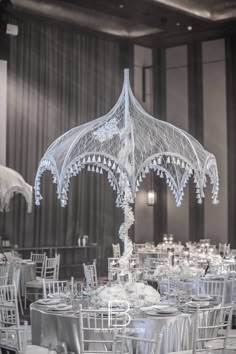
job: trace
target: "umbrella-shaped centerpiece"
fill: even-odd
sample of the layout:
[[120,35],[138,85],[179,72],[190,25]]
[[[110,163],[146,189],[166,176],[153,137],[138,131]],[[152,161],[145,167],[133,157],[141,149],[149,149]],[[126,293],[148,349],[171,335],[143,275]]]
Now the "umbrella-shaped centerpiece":
[[15,194],[20,193],[25,199],[27,203],[27,207],[29,213],[32,209],[32,187],[28,184],[26,183],[24,179],[19,173],[12,169],[4,166],[0,165],[0,211],[8,211],[9,209],[10,202],[12,198]]
[[212,184],[212,197],[213,203],[218,203],[219,182],[217,166],[215,157],[204,149],[200,143],[186,132],[166,122],[158,120],[147,113],[133,95],[129,81],[129,71],[125,70],[123,89],[117,102],[110,112],[104,116],[72,129],[61,136],[50,146],[41,160],[36,175],[35,186],[36,204],[40,204],[40,178],[45,170],[50,170],[57,185],[57,193],[63,207],[67,205],[67,196],[71,177],[77,175],[84,168],[101,174],[106,173],[110,184],[117,193],[116,205],[124,210],[124,222],[119,229],[119,236],[125,243],[123,259],[126,260],[132,253],[132,243],[128,236],[128,230],[134,222],[132,207],[136,194],[143,179],[151,170],[161,177],[165,179],[176,200],[177,206],[181,204],[185,186],[192,175],[196,186],[197,203],[201,203],[204,196],[204,190],[208,175]]

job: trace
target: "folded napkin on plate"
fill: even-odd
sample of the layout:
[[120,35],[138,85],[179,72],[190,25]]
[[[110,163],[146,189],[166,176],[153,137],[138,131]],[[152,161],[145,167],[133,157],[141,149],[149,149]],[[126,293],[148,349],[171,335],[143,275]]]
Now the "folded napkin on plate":
[[146,307],[143,307],[139,310],[143,311],[156,310],[165,309],[163,308],[167,308],[170,306],[168,305],[164,304],[166,305],[154,305]]
[[51,310],[56,311],[63,311],[70,310],[72,309],[72,305],[70,304],[71,305],[65,304],[60,304],[56,305],[50,308]]
[[58,298],[49,298],[45,299],[41,299],[37,301],[37,303],[42,305],[46,305],[50,306],[51,305],[55,305],[60,303],[60,299]]
[[49,293],[47,297],[50,299],[57,298],[68,298],[68,295],[67,295],[63,293],[55,292],[57,293],[50,294]]

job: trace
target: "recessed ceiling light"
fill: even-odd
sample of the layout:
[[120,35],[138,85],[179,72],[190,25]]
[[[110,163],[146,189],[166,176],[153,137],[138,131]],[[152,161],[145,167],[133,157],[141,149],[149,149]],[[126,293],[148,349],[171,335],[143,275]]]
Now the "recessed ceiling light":
[[122,4],[119,5],[120,8],[124,8],[124,5]]
[[180,22],[176,22],[176,26],[180,26]]
[[188,26],[187,29],[188,31],[192,31],[192,26]]

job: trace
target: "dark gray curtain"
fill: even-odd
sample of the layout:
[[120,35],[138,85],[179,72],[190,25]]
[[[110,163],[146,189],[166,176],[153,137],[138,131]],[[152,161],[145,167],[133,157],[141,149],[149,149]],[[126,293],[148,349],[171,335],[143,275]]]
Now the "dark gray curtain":
[[[56,138],[69,129],[102,115],[111,108],[118,98],[122,82],[122,72],[120,68],[120,43],[116,41],[91,34],[79,33],[54,25],[26,22],[19,25],[19,36],[11,39],[8,72],[8,112],[7,165],[19,171],[29,183],[33,184],[38,163],[47,148]],[[101,257],[107,257],[111,251],[111,243],[117,240],[118,230],[123,216],[121,211],[115,207],[115,195],[108,183],[105,176],[84,171],[80,176],[74,177],[71,184],[68,207],[61,208],[56,196],[56,188],[49,173],[42,178],[42,194],[44,198],[40,207],[34,207],[32,214],[27,214],[23,198],[16,196],[12,206],[12,211],[5,216],[4,225],[4,233],[12,242],[16,243],[21,247],[65,245],[75,245],[79,235],[88,234],[90,242],[98,242],[101,248]]]

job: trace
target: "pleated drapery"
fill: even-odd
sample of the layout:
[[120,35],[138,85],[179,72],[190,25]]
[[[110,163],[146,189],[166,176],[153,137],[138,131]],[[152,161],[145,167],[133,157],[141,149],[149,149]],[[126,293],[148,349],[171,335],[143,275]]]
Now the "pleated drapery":
[[[7,138],[7,165],[21,173],[29,184],[33,184],[37,167],[40,159],[47,148],[56,138],[69,129],[105,114],[114,104],[119,96],[122,80],[120,66],[120,42],[90,34],[79,33],[53,25],[25,22],[19,25],[19,36],[11,39],[10,50],[10,58],[8,68],[8,115]],[[67,208],[61,208],[57,199],[55,186],[49,173],[42,178],[42,194],[44,198],[40,207],[34,207],[32,214],[27,214],[24,201],[21,197],[15,197],[11,212],[5,215],[4,226],[4,233],[13,242],[22,247],[72,245],[76,244],[78,236],[85,234],[89,236],[89,242],[98,242],[101,247],[101,257],[110,255],[111,243],[117,241],[119,225],[122,221],[122,212],[114,206],[116,196],[109,185],[105,176],[83,171],[79,177],[73,177],[70,189],[69,202]]]

